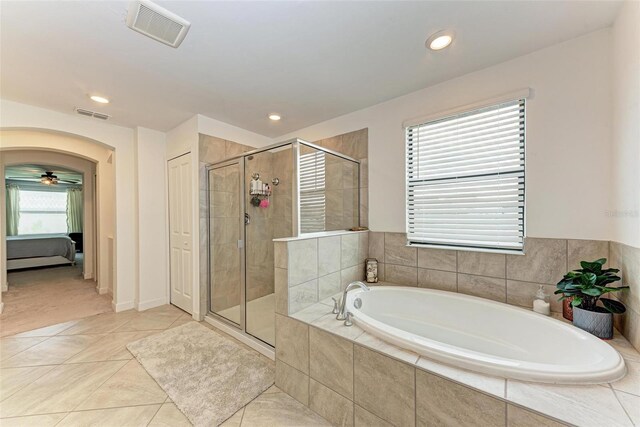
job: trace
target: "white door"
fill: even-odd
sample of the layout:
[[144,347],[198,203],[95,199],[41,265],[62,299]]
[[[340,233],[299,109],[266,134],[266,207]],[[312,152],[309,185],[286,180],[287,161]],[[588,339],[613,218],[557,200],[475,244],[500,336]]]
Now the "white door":
[[192,314],[193,306],[193,266],[192,235],[191,154],[189,153],[168,161],[169,199],[170,256],[170,285],[171,291],[170,302],[187,312]]

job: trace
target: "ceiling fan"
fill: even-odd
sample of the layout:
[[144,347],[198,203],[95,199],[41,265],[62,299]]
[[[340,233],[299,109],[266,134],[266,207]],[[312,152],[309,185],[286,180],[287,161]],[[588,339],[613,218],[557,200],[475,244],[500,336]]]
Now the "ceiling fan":
[[62,179],[57,176],[53,171],[47,170],[38,178],[38,174],[42,169],[38,170],[31,170],[30,173],[25,172],[24,174],[20,173],[16,174],[18,176],[7,176],[6,179],[17,181],[39,182],[45,185],[56,185],[61,183],[75,185],[79,184],[79,180]]
[[47,185],[54,185],[58,184],[59,181],[57,176],[52,173],[54,172],[49,171],[45,171],[45,174],[42,174],[40,180],[41,183]]

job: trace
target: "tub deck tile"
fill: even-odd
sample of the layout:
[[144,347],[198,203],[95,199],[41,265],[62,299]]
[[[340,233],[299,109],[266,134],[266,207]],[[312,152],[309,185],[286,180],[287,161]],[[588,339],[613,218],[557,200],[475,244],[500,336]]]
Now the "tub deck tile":
[[506,397],[506,380],[503,378],[492,376],[470,371],[441,363],[421,356],[417,363],[418,368],[438,375],[467,386],[503,399]]

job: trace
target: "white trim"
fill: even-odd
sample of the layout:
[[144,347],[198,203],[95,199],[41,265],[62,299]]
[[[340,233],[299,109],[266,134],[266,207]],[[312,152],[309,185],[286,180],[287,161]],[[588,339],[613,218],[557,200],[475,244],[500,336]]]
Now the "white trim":
[[4,307],[4,303],[2,302],[0,302],[0,315],[3,311]]
[[467,246],[469,247],[459,246],[437,245],[425,243],[420,243],[407,241],[406,247],[428,248],[448,250],[454,250],[464,252],[479,252],[492,253],[514,255],[525,255],[525,251],[524,248],[515,250],[497,249],[477,247]]
[[530,98],[532,92],[530,88],[525,88],[489,99],[487,99],[470,104],[457,107],[430,115],[417,117],[405,120],[402,124],[402,128],[405,129],[408,127],[415,126],[423,124],[465,112],[474,110],[489,106],[517,100]]
[[113,311],[117,313],[118,312],[134,309],[134,302],[132,301],[128,301],[126,302],[122,302],[118,303],[112,302],[112,307]]
[[136,307],[135,307],[137,311],[142,311],[150,309],[156,307],[168,304],[167,300],[164,296],[163,298],[158,298],[137,303]]
[[275,361],[275,351],[268,345],[253,339],[242,333],[236,329],[208,315],[204,317],[204,321],[230,335],[234,338],[262,354],[270,359]]

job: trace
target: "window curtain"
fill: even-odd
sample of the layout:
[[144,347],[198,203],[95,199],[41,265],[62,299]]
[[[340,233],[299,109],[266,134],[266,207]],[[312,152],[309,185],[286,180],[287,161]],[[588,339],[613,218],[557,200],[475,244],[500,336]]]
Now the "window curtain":
[[67,194],[67,223],[68,233],[77,232],[83,232],[83,193],[81,189],[73,189],[68,189]]
[[7,236],[14,236],[18,235],[20,213],[19,204],[20,197],[19,188],[17,185],[10,184],[6,186],[6,230]]

